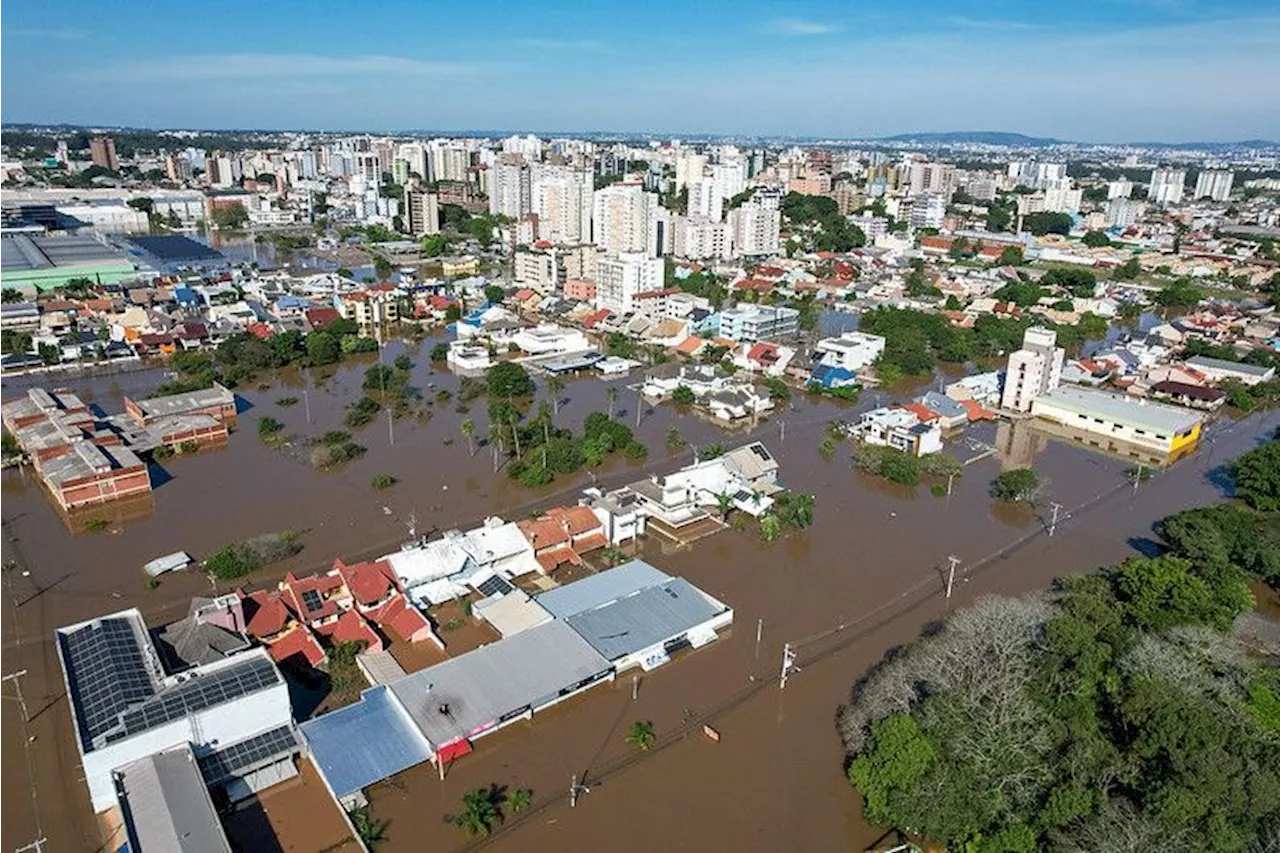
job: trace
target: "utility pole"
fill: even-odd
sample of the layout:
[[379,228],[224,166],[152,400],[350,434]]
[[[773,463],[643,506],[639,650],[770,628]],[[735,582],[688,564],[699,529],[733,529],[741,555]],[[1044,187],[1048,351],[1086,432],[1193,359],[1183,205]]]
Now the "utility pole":
[[632,700],[635,701],[638,697],[638,675],[633,675],[632,686]]
[[755,652],[755,656],[758,660],[762,636],[763,624],[763,618],[759,618],[758,621],[756,635]]
[[642,388],[637,388],[637,403],[635,427],[638,429],[640,425],[644,402]]
[[780,441],[785,442],[786,423],[785,419],[780,422]]
[[303,390],[304,396],[304,406],[305,404],[307,422],[310,426],[312,419],[309,403],[309,390],[305,386]]
[[780,690],[784,689],[790,672],[795,668],[794,666],[796,654],[794,649],[790,643],[786,643],[784,646],[782,663],[780,677]]
[[960,559],[954,555],[950,555],[948,559],[950,565],[948,575],[946,590],[946,598],[949,600],[952,594],[955,571]]
[[1059,513],[1062,507],[1061,503],[1054,502],[1051,504],[1053,512],[1048,534],[1051,538],[1054,535],[1059,516]]
[[1137,491],[1144,471],[1143,464],[1139,462],[1135,470],[1133,488],[1133,492]]
[[572,777],[569,792],[570,807],[575,808],[579,794],[591,793],[590,787],[584,784],[578,785],[576,773]]
[[949,497],[952,493],[953,482],[955,477],[955,473],[954,472],[948,475],[947,491],[946,493]]

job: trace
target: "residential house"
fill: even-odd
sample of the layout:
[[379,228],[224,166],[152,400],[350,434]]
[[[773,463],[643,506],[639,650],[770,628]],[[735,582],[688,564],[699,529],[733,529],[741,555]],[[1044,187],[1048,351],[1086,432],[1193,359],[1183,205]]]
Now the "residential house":
[[941,426],[936,415],[926,410],[928,417],[922,419],[919,412],[903,407],[883,407],[862,414],[857,422],[851,426],[851,433],[870,444],[891,447],[918,457],[942,450]]
[[534,518],[517,522],[518,528],[525,537],[533,551],[541,572],[546,575],[563,563],[581,564],[583,554],[609,545],[602,523],[591,509],[585,506],[553,508]]

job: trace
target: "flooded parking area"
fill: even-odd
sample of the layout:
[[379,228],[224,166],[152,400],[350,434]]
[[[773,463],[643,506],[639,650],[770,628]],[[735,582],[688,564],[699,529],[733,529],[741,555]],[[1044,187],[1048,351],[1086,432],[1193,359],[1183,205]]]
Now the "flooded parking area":
[[[440,780],[429,764],[403,773],[369,790],[373,817],[388,822],[384,851],[464,848],[473,842],[444,820],[466,791],[492,784],[533,790],[533,806],[508,818],[490,843],[501,850],[795,849],[861,849],[879,833],[861,820],[856,797],[844,779],[835,712],[865,668],[948,612],[984,593],[1016,594],[1043,588],[1054,576],[1114,562],[1153,537],[1152,523],[1171,512],[1221,498],[1221,464],[1269,437],[1280,419],[1271,413],[1214,422],[1197,453],[1134,487],[1125,461],[1001,424],[974,429],[949,450],[970,462],[948,497],[899,486],[851,470],[847,447],[828,460],[818,451],[829,422],[884,403],[886,395],[869,391],[856,406],[803,397],[746,432],[765,442],[779,461],[781,483],[817,496],[814,526],[765,545],[753,529],[720,529],[683,547],[653,534],[642,545],[641,556],[735,608],[732,632],[632,682],[631,673],[482,740]],[[165,575],[157,589],[143,589],[142,564],[179,549],[202,558],[227,543],[267,532],[303,531],[301,555],[244,579],[247,589],[274,585],[287,569],[299,574],[392,551],[414,534],[474,525],[491,514],[519,520],[555,503],[573,502],[592,481],[615,486],[674,469],[692,458],[691,447],[669,453],[665,438],[672,427],[692,446],[745,441],[669,405],[642,405],[637,433],[650,449],[643,463],[619,459],[531,491],[496,472],[486,447],[470,454],[460,424],[471,417],[484,435],[484,397],[458,412],[458,378],[429,364],[430,338],[416,345],[388,345],[383,359],[407,352],[415,360],[411,381],[428,399],[447,389],[454,399],[422,406],[425,416],[388,421],[386,413],[354,434],[368,452],[338,471],[315,472],[301,450],[271,448],[256,435],[256,417],[276,417],[296,442],[342,426],[345,406],[359,398],[363,371],[376,357],[321,374],[293,370],[242,390],[241,428],[226,448],[167,461],[150,511],[114,521],[103,533],[69,529],[38,486],[20,471],[4,471],[4,672],[20,671],[28,724],[15,700],[3,704],[3,844],[18,848],[43,833],[52,849],[93,850],[101,844],[82,781],[52,633],[59,626],[136,604],[152,626],[185,615],[190,596],[210,593],[210,581],[194,573]],[[607,387],[621,387],[614,413],[634,427],[637,400],[625,387],[584,376],[569,380],[556,422],[577,429],[589,412],[610,408]],[[165,376],[158,370],[67,381],[85,399],[118,411],[120,396],[148,393]],[[1034,467],[1048,485],[1036,507],[1002,505],[988,497],[989,484],[1003,466]],[[442,638],[461,649],[484,643],[486,630],[457,607],[436,617],[457,625]],[[262,801],[269,825],[306,833],[307,801],[282,805],[273,818],[270,790]],[[636,720],[652,720],[658,742],[643,754],[623,738]],[[393,644],[391,651],[408,671],[436,662],[439,653]],[[800,668],[779,691],[778,672],[784,643],[795,646]],[[943,598],[948,555],[960,559],[953,597]],[[574,775],[591,788],[571,810],[566,792]],[[308,835],[292,841],[282,832],[281,849],[325,849]],[[400,482],[383,492],[369,486],[375,474],[392,473]],[[1056,535],[1045,535],[1051,502],[1061,505]],[[24,386],[4,379],[5,398]],[[702,734],[703,724],[718,730],[719,743]],[[306,398],[296,406],[277,403],[286,396]]]

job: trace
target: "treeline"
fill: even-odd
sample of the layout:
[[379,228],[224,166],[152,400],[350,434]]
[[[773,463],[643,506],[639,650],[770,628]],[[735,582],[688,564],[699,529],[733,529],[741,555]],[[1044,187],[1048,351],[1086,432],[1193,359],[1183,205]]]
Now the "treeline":
[[334,363],[351,354],[377,351],[378,345],[375,339],[358,337],[355,322],[341,319],[329,324],[326,328],[309,332],[289,331],[276,334],[264,340],[248,333],[238,333],[222,341],[212,353],[203,351],[178,351],[172,356],[170,364],[179,376],[157,387],[155,394],[160,395],[182,393],[209,388],[216,382],[232,388],[251,382],[261,372],[294,364],[305,366],[321,366]]
[[1040,318],[1004,318],[989,314],[978,315],[972,328],[954,327],[944,315],[911,309],[880,307],[862,315],[859,330],[886,338],[885,351],[876,363],[877,374],[882,384],[890,384],[904,377],[928,373],[941,362],[963,363],[977,357],[990,357],[1020,348],[1025,330],[1033,324],[1056,330],[1059,345],[1069,349],[1077,349],[1087,340],[1103,337],[1107,329],[1106,320],[1086,313],[1077,324],[1054,324]]
[[1024,599],[989,598],[954,615],[941,630],[881,666],[856,688],[852,702],[839,717],[849,757],[849,779],[865,799],[867,819],[975,853],[1018,851],[1269,851],[1280,838],[1280,671],[1271,659],[1258,658],[1229,633],[1235,617],[1253,607],[1250,578],[1280,584],[1280,446],[1275,441],[1233,465],[1238,494],[1248,505],[1220,505],[1178,513],[1157,525],[1165,547],[1159,556],[1131,558],[1095,574],[1060,579],[1050,594]]
[[848,222],[839,212],[837,204],[833,198],[789,192],[784,198],[782,204],[782,213],[786,220],[793,228],[803,225],[812,226],[813,232],[810,242],[813,251],[846,252],[866,244],[866,237],[862,230]]

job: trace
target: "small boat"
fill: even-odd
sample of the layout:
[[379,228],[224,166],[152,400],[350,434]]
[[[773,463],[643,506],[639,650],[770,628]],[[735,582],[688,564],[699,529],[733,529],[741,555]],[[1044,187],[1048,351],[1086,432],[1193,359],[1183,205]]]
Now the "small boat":
[[186,569],[194,562],[188,553],[179,551],[149,561],[143,567],[145,573],[152,578],[170,571]]

